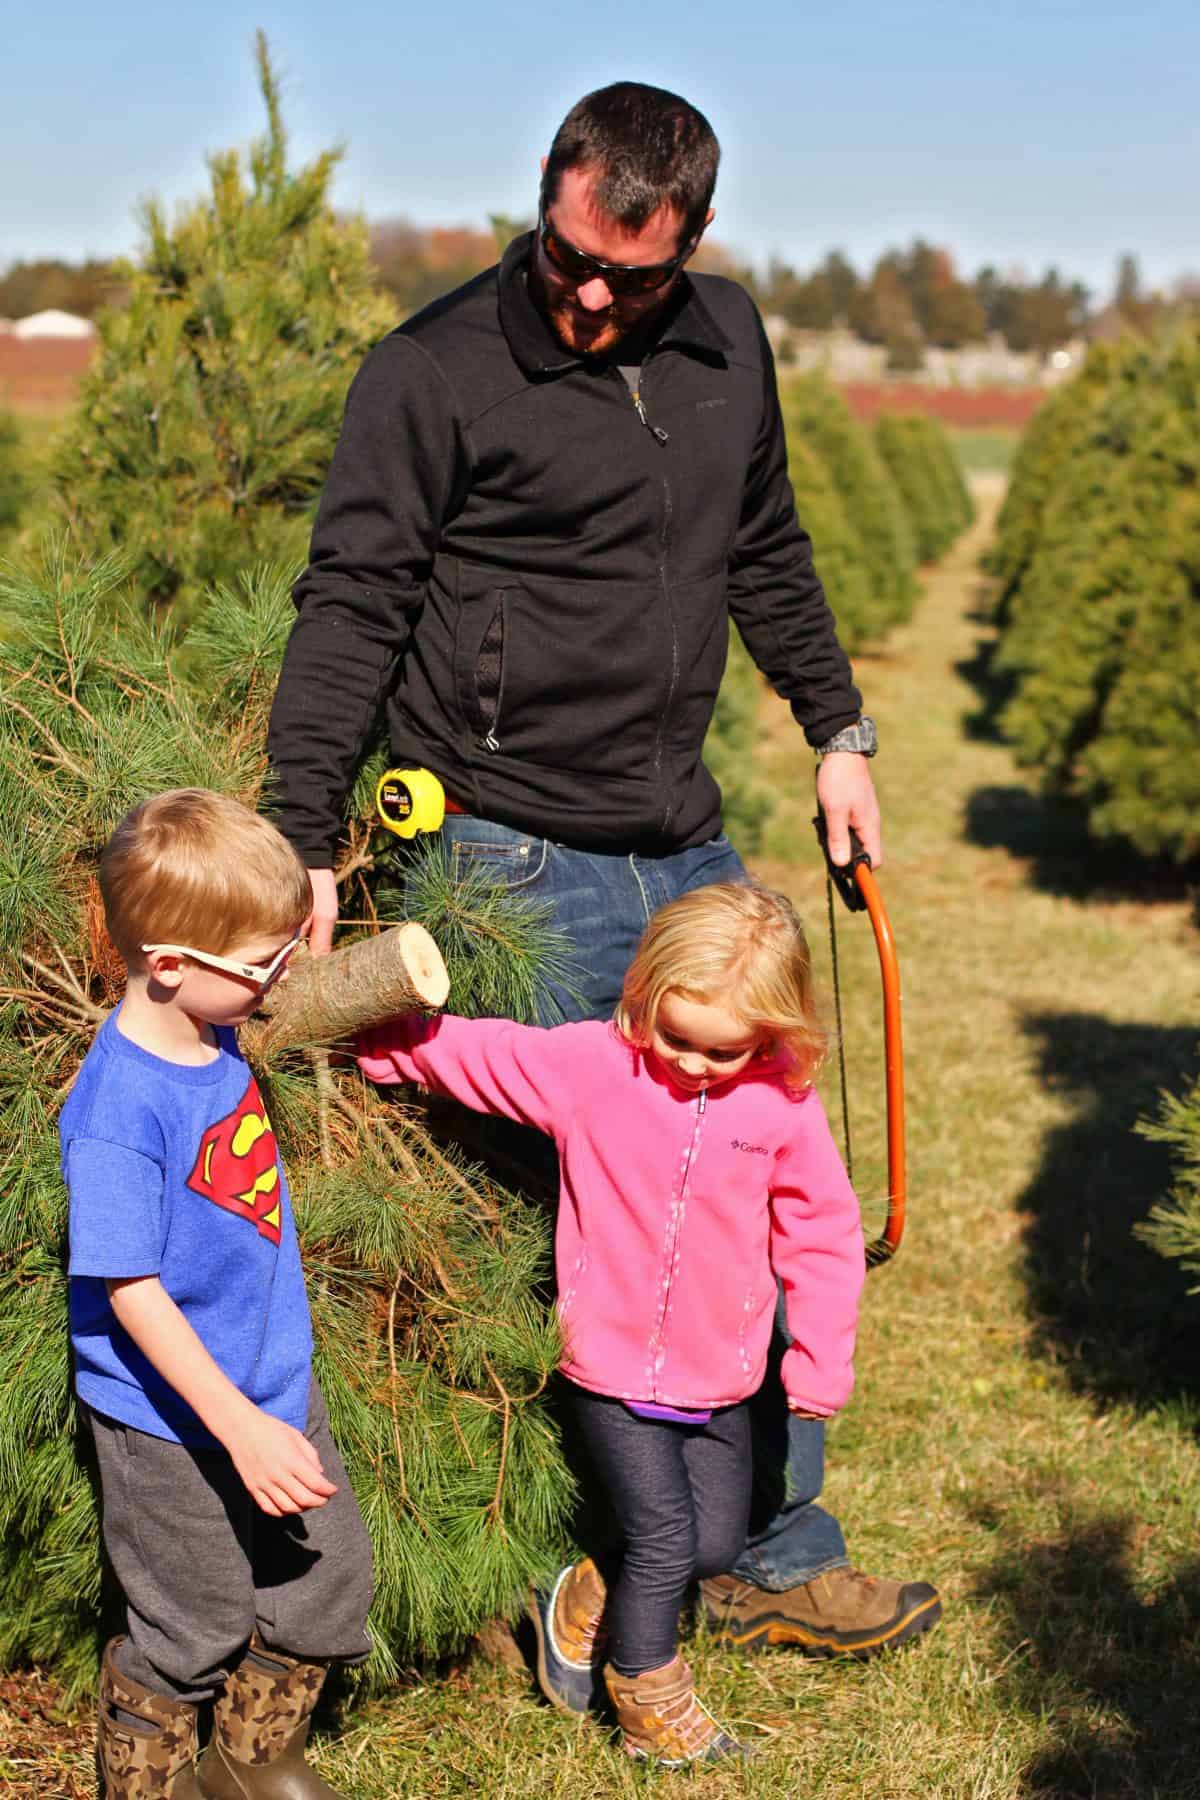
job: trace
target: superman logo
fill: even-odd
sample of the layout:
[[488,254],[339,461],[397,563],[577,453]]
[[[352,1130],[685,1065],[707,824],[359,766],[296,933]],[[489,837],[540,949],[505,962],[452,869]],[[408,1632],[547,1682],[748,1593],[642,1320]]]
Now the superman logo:
[[281,1236],[281,1194],[276,1141],[253,1075],[236,1109],[205,1130],[187,1185],[190,1189],[220,1207],[255,1223],[258,1233],[277,1245]]

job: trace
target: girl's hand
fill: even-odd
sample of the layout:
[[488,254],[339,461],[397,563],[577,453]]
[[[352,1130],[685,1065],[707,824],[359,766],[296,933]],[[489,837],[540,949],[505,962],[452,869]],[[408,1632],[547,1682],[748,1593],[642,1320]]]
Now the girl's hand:
[[825,1422],[827,1415],[810,1411],[789,1403],[788,1409],[791,1416],[806,1420]]
[[299,1430],[251,1406],[245,1421],[225,1437],[225,1445],[243,1482],[254,1501],[269,1516],[278,1517],[321,1507],[338,1489],[324,1474],[316,1449]]

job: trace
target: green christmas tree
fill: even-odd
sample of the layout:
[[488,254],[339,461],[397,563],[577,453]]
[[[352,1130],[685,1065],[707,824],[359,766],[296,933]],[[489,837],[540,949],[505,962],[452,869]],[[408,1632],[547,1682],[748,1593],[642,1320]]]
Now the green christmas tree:
[[[95,878],[97,853],[119,817],[148,792],[196,784],[258,800],[264,776],[264,721],[289,620],[286,576],[267,566],[216,598],[188,652],[196,683],[183,683],[118,560],[81,567],[59,547],[42,570],[0,581],[0,720],[5,748],[0,763],[0,1223],[0,1659],[51,1661],[70,1684],[89,1680],[94,1664],[101,1570],[94,1495],[78,1442],[68,1371],[65,1260],[66,1199],[58,1167],[56,1115],[95,1030],[118,995],[123,971],[103,931]],[[558,1554],[573,1491],[542,1396],[560,1351],[552,1313],[536,1295],[549,1267],[549,1235],[543,1214],[502,1191],[433,1135],[416,1100],[375,1095],[347,1055],[315,1055],[313,1047],[345,1030],[320,987],[327,964],[309,962],[283,991],[292,1012],[244,1035],[289,1171],[314,1320],[317,1371],[373,1541],[378,1584],[373,1677],[461,1644],[490,1617],[515,1610],[528,1579]],[[560,949],[538,916],[478,884],[453,887],[435,856],[408,885],[407,904],[453,952],[451,1006],[468,1012],[487,1002],[516,1017],[528,1009],[542,978],[563,975]],[[396,889],[388,839],[358,813],[352,800],[340,874],[372,926],[387,926]],[[354,1017],[395,1010],[377,961],[352,984],[365,999]],[[396,939],[365,930],[348,955],[385,958]]]
[[1125,841],[1141,853],[1187,864],[1200,853],[1200,635],[1195,628],[1196,597],[1200,587],[1200,334],[1190,325],[1151,341],[1129,338],[1095,356],[1021,452],[1013,485],[1018,497],[1007,519],[994,565],[1004,574],[997,665],[1014,684],[1002,721],[1023,760],[1039,768],[1049,788],[1079,797],[1096,838]]
[[840,632],[848,647],[878,635],[909,616],[915,596],[916,549],[912,530],[896,483],[876,452],[868,432],[854,420],[843,398],[820,377],[810,374],[788,384],[784,397],[784,418],[790,442],[804,445],[821,459],[835,483],[849,526],[856,532],[862,559],[870,579],[871,603],[860,615],[836,595]]
[[915,536],[918,559],[924,563],[942,554],[973,518],[973,504],[945,433],[935,420],[919,414],[883,414],[876,420],[873,432],[875,447],[902,495]]
[[207,588],[263,557],[302,563],[310,517],[333,450],[348,384],[365,351],[396,322],[390,303],[374,286],[364,225],[335,216],[328,194],[340,152],[328,151],[300,171],[290,171],[277,83],[261,33],[256,55],[269,129],[244,157],[234,149],[210,157],[210,193],[169,222],[157,201],[144,208],[145,248],[138,266],[128,270],[128,304],[99,318],[100,346],[85,380],[76,416],[55,457],[52,475],[59,510],[86,556],[121,547],[131,556],[138,595],[147,603],[194,609]]

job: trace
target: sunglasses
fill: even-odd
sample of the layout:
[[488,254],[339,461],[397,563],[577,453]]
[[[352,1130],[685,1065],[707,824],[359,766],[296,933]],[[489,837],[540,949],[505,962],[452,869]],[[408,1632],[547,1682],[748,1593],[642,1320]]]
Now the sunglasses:
[[179,955],[220,971],[254,983],[264,989],[278,976],[301,941],[303,934],[302,929],[279,950],[268,965],[256,965],[188,947],[170,944],[142,944],[143,953],[159,953]]
[[668,262],[644,265],[624,265],[605,262],[580,250],[561,235],[547,218],[544,194],[539,201],[538,235],[541,246],[548,260],[555,269],[579,287],[594,279],[602,279],[614,296],[647,295],[662,287],[680,268],[695,248],[695,239],[690,240],[679,254]]

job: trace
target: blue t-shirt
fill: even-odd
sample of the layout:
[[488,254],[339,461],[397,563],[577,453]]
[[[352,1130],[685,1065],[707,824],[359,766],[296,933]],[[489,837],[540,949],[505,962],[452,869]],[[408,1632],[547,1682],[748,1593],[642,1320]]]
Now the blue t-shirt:
[[230,1029],[218,1029],[219,1055],[201,1067],[173,1064],[137,1046],[119,1033],[116,1012],[106,1020],[87,1054],[59,1120],[63,1171],[69,1192],[70,1322],[78,1396],[97,1411],[156,1437],[208,1447],[215,1441],[194,1412],[152,1366],[115,1319],[108,1298],[105,1280],[157,1275],[219,1366],[240,1391],[266,1412],[302,1430],[306,1422],[312,1351],[311,1323],[285,1177],[256,1082]]

